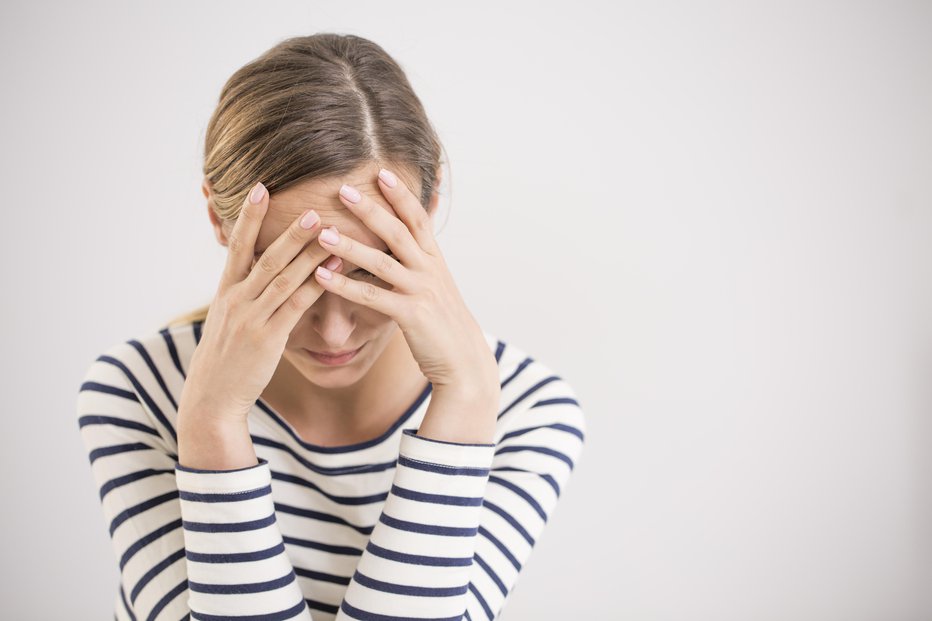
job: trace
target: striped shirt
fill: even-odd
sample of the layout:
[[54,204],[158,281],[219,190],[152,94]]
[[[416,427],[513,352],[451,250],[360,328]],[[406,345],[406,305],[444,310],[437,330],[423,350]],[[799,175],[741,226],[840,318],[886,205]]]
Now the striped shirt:
[[114,604],[117,620],[299,620],[497,619],[581,454],[585,421],[574,391],[566,381],[519,349],[483,331],[500,369],[501,398],[493,444],[469,444],[440,441],[415,435],[430,402],[431,384],[379,438],[347,446],[326,447],[306,442],[284,418],[259,398],[247,418],[259,464],[235,470],[201,470],[183,466],[177,461],[177,405],[193,350],[200,338],[203,321],[161,328],[145,337],[116,344],[92,362],[83,379],[77,400],[78,423],[119,567],[120,580]]

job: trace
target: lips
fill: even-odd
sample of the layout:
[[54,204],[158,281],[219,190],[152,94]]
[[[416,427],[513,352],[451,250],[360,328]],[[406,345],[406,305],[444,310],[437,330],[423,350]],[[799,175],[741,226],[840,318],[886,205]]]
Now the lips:
[[329,365],[342,365],[347,363],[354,359],[359,351],[366,345],[364,344],[355,350],[350,350],[344,353],[336,355],[332,355],[318,352],[311,350],[305,349],[311,357],[324,364]]
[[326,357],[338,357],[347,355],[356,352],[359,348],[352,350],[348,350],[340,352],[323,352],[311,350],[307,350],[314,354]]

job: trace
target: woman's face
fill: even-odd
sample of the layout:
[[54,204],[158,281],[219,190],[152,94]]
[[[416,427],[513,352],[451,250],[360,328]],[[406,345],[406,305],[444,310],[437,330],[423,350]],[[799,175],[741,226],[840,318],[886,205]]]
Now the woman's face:
[[[392,318],[365,306],[345,299],[334,293],[325,291],[298,321],[289,336],[283,356],[298,371],[317,386],[334,388],[354,384],[367,373],[389,344],[398,327]],[[395,212],[379,189],[377,178],[379,166],[373,163],[344,176],[309,180],[269,196],[269,207],[258,234],[253,265],[269,245],[276,239],[308,208],[314,209],[321,218],[320,230],[333,225],[342,233],[378,250],[387,251],[387,244],[358,219],[337,197],[342,183],[351,185],[397,217]],[[342,352],[356,349],[365,346],[348,362],[335,366],[316,360],[307,350],[319,352]],[[390,290],[392,286],[344,259],[340,272],[353,278],[369,282]],[[411,186],[411,176],[401,170],[401,180]],[[437,197],[435,192],[430,205],[431,218],[435,212]],[[223,228],[225,238],[233,227],[231,223]],[[414,194],[419,195],[420,187],[413,186]],[[318,244],[316,237],[309,243]]]

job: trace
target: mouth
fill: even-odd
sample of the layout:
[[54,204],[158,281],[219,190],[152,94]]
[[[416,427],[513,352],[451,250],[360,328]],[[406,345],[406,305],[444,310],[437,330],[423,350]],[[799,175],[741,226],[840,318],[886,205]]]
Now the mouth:
[[332,354],[317,352],[311,350],[305,349],[311,357],[320,362],[332,366],[344,364],[352,360],[365,345],[364,344],[355,350]]

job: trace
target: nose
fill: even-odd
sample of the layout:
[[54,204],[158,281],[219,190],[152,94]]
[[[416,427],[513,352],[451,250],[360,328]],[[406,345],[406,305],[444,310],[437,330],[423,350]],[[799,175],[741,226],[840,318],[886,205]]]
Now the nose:
[[319,335],[321,342],[328,350],[339,350],[346,349],[345,345],[352,345],[352,334],[355,328],[355,316],[352,303],[334,293],[324,291],[321,296],[308,310],[311,325]]

